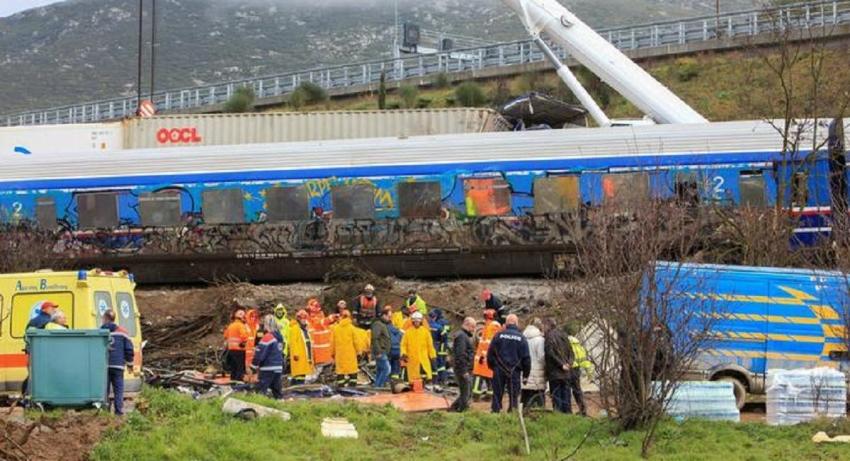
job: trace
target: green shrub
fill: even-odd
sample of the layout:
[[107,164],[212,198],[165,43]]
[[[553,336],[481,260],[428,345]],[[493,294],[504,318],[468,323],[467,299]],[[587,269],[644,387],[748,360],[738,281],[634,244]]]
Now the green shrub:
[[224,112],[229,113],[242,113],[250,111],[253,105],[255,98],[255,94],[252,87],[246,86],[241,86],[235,90],[229,99],[224,103]]
[[462,107],[476,107],[484,105],[486,103],[487,99],[481,86],[474,82],[465,82],[457,87],[455,90],[455,97],[458,104]]
[[306,103],[306,96],[304,92],[297,89],[289,95],[288,100],[288,104],[295,109],[299,109],[303,107]]
[[407,109],[411,109],[416,107],[419,93],[418,87],[411,85],[402,85],[399,89],[399,95],[401,102],[402,107]]
[[681,58],[676,61],[676,76],[679,82],[687,82],[693,79],[699,75],[700,71],[698,62],[692,58]]
[[329,99],[328,93],[324,88],[317,84],[312,82],[302,82],[296,91],[302,91],[305,96],[305,102],[309,104],[324,102]]
[[443,73],[438,73],[432,80],[432,84],[435,88],[439,88],[443,89],[451,86],[451,80],[448,75],[449,74]]
[[419,97],[417,100],[416,107],[420,109],[422,109],[430,107],[433,102],[433,99],[428,97]]
[[389,110],[396,110],[401,108],[401,106],[399,102],[390,102],[386,104],[386,109]]

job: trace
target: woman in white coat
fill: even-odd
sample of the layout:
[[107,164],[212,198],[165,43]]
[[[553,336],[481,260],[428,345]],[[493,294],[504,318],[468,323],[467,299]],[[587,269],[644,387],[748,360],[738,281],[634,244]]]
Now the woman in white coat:
[[543,322],[538,318],[534,318],[522,333],[528,341],[531,361],[531,369],[529,377],[522,387],[522,397],[523,406],[527,407],[536,406],[544,406],[547,383],[545,375],[545,362],[544,341]]

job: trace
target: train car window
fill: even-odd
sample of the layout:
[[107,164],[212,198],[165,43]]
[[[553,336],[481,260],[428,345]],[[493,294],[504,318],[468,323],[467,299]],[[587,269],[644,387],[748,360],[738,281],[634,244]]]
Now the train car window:
[[43,229],[54,229],[57,224],[56,206],[54,199],[51,197],[40,197],[36,199],[36,220],[39,227]]
[[119,222],[118,201],[118,192],[99,192],[97,193],[83,193],[76,196],[79,224],[80,228],[110,228],[118,226]]
[[333,215],[334,219],[374,219],[375,209],[374,205],[375,199],[375,188],[369,184],[348,184],[350,185],[333,186],[331,192]]
[[688,205],[696,205],[700,203],[700,190],[696,172],[686,172],[684,173],[677,173],[676,176],[674,188],[676,198],[680,203]]
[[510,185],[502,177],[488,177],[486,178],[468,178],[464,179],[464,187],[466,208],[468,216],[503,216],[511,214],[511,192]]
[[237,188],[206,190],[202,193],[204,223],[210,224],[236,224],[245,222],[244,209],[244,198],[242,190]]
[[534,194],[534,213],[539,215],[542,214],[571,212],[579,210],[581,199],[580,198],[579,175],[571,176],[558,176],[538,178],[534,180],[533,190]]
[[603,199],[603,205],[627,209],[638,207],[642,202],[646,202],[650,197],[649,175],[645,172],[631,172],[629,173],[612,173],[603,175],[602,179]]
[[765,179],[762,171],[740,171],[739,177],[740,205],[752,207],[765,207],[767,204]]
[[152,193],[144,193],[139,196],[139,211],[141,219],[141,224],[146,227],[172,227],[180,225],[182,221],[182,213],[181,198],[179,192],[175,191],[163,191]]
[[440,183],[435,181],[425,181],[421,182],[404,182],[398,183],[397,189],[399,202],[399,213],[402,218],[435,218],[440,217],[442,207]]
[[805,172],[795,172],[792,178],[791,185],[791,206],[800,208],[808,206],[808,174]]
[[307,220],[310,216],[309,199],[309,195],[306,187],[294,186],[292,187],[273,187],[265,190],[266,210],[268,222],[273,222]]

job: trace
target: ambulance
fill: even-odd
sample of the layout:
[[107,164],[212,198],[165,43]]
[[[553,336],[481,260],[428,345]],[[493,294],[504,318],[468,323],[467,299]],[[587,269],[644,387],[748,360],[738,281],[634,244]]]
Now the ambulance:
[[134,295],[135,283],[132,275],[125,272],[108,272],[95,269],[63,272],[43,271],[15,274],[0,274],[0,395],[20,394],[23,382],[28,374],[24,340],[26,325],[39,311],[42,304],[48,301],[58,305],[65,314],[70,329],[96,329],[100,327],[102,314],[111,308],[116,314],[116,322],[126,330],[132,339],[135,355],[132,371],[125,371],[125,392],[138,392],[141,387],[141,334],[138,310]]

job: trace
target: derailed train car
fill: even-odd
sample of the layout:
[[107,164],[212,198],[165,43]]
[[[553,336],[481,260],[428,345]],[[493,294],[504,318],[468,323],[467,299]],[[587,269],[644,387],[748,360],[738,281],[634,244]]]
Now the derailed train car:
[[[769,122],[749,122],[601,128],[380,139],[137,150],[104,160],[101,155],[81,153],[71,162],[43,158],[17,159],[0,172],[0,206],[9,220],[34,220],[47,229],[60,224],[71,231],[112,230],[138,237],[141,230],[181,228],[189,223],[229,228],[253,224],[336,222],[397,222],[491,217],[520,218],[577,212],[581,208],[634,197],[681,198],[706,204],[772,206],[780,195],[786,198],[783,205],[814,218],[798,231],[802,237],[824,232],[832,198],[831,179],[835,174],[827,147],[827,128],[804,130],[799,152],[782,152],[782,138]],[[803,146],[819,146],[815,152]]]

